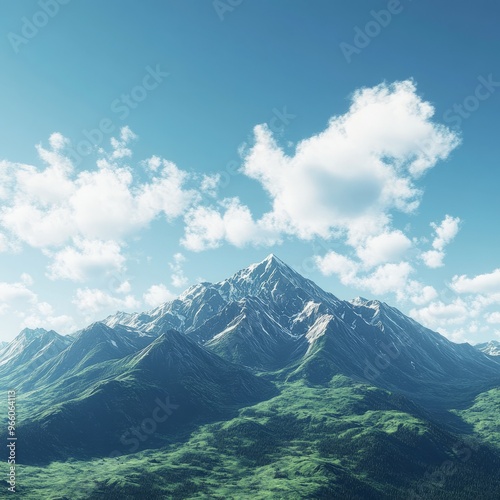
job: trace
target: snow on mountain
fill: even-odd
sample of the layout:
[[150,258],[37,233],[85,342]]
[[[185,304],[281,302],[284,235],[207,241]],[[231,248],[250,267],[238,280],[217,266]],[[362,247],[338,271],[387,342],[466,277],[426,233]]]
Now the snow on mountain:
[[153,337],[118,324],[113,329],[100,322],[96,322],[79,332],[71,344],[47,362],[34,371],[27,383],[29,387],[57,380],[79,372],[88,367],[99,363],[122,358],[135,353],[153,341]]
[[[443,388],[451,379],[467,385],[500,379],[500,361],[467,344],[456,344],[419,324],[396,309],[382,302],[359,297],[351,301],[343,301],[322,289],[271,254],[260,263],[253,264],[218,283],[199,283],[190,287],[174,300],[142,313],[118,313],[75,334],[73,343],[33,374],[39,379],[53,379],[98,363],[128,356],[150,344],[162,331],[175,330],[227,360],[258,370],[280,370],[295,376],[311,376],[316,380],[326,380],[337,372],[375,383],[386,388],[423,392],[430,383]],[[18,336],[16,349],[23,349],[28,337],[37,336],[36,332]],[[7,359],[9,355],[5,348],[0,359]]]
[[499,341],[491,340],[491,341],[484,343],[476,344],[474,347],[484,353],[491,356],[500,356],[500,343]]
[[377,380],[386,386],[401,385],[410,388],[432,379],[444,381],[448,375],[486,379],[499,370],[500,364],[466,344],[454,344],[439,334],[425,328],[396,309],[376,300],[369,300],[359,297],[349,302],[340,300],[299,274],[272,254],[259,263],[253,264],[218,283],[200,283],[189,288],[176,299],[146,313],[114,316],[104,320],[109,325],[115,325],[119,322],[155,335],[164,326],[177,329],[227,359],[258,369],[279,369],[289,366],[296,367],[305,362],[310,363],[320,350],[325,362],[333,371],[348,370],[349,374]]
[[48,331],[42,328],[30,329],[26,328],[19,333],[14,340],[6,345],[0,352],[0,367],[5,367],[26,362],[33,362],[37,360],[41,363],[54,356],[63,350],[71,343],[71,339],[60,335],[53,331]]

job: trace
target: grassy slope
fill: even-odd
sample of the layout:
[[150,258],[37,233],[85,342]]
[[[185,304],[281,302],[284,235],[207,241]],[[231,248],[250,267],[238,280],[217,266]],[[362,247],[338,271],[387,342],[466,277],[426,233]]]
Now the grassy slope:
[[499,413],[500,407],[500,388],[494,388],[477,396],[473,405],[466,409],[454,412],[458,415],[465,421],[473,426],[474,430],[484,441],[488,442],[494,446],[500,448],[500,417]]
[[20,467],[18,477],[23,499],[138,499],[142,498],[259,499],[341,498],[346,499],[408,498],[412,498],[461,499],[476,498],[479,490],[483,500],[497,498],[499,480],[499,458],[485,449],[463,444],[456,438],[441,431],[425,420],[411,404],[386,392],[338,376],[326,387],[310,387],[299,381],[287,385],[279,396],[240,411],[238,417],[228,421],[205,425],[182,441],[159,450],[151,450],[115,458],[98,459],[84,462],[54,462],[46,468]]

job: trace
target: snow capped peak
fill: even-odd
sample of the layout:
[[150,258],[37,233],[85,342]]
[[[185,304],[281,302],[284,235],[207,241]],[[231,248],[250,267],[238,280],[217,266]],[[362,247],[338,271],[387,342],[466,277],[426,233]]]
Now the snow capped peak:
[[491,340],[491,341],[484,343],[476,344],[474,347],[482,352],[491,356],[500,356],[500,342],[495,340]]
[[15,359],[19,359],[19,357],[27,353],[28,357],[33,358],[37,356],[43,351],[51,346],[57,345],[61,346],[68,345],[71,341],[65,337],[61,336],[53,330],[48,331],[42,328],[32,329],[26,328],[19,333],[12,341],[1,350],[0,357],[0,366],[4,365]]
[[36,329],[25,328],[19,333],[18,338],[24,338],[28,340],[31,340],[47,333],[49,332],[43,328],[34,328]]
[[360,296],[357,297],[349,301],[352,304],[356,306],[365,306],[370,300]]
[[384,305],[381,301],[374,299],[367,299],[363,297],[359,296],[349,301],[352,305],[365,307],[378,310],[379,309]]
[[261,263],[265,263],[268,265],[275,265],[279,266],[288,267],[285,263],[274,254],[270,253]]

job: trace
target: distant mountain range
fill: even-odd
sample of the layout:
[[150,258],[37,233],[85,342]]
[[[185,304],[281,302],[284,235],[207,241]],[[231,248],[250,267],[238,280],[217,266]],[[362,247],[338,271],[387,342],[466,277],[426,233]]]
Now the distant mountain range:
[[484,343],[476,344],[475,347],[481,351],[491,356],[500,356],[500,342],[498,341],[493,340],[486,343]]
[[[240,498],[253,498],[244,478],[256,474],[256,484],[272,498],[394,498],[416,494],[426,481],[426,470],[458,457],[455,444],[474,437],[477,451],[436,492],[419,498],[495,498],[500,482],[500,430],[484,423],[500,422],[495,407],[500,398],[500,344],[494,341],[481,345],[457,344],[426,328],[385,303],[361,298],[344,302],[300,275],[272,254],[218,284],[201,283],[191,287],[174,300],[142,314],[118,313],[67,337],[43,329],[23,330],[12,342],[0,349],[0,384],[18,389],[19,441],[30,444],[19,449],[19,460],[32,468],[32,476],[57,465],[58,474],[69,473],[67,460],[78,461],[71,471],[74,476],[97,467],[108,472],[104,480],[91,485],[86,493],[67,485],[67,498],[112,498],[135,491],[132,483],[111,467],[115,459],[126,465],[152,456],[176,471],[175,457],[185,453],[201,476],[186,489],[184,472],[164,482],[161,475],[148,475],[148,496],[138,498],[221,498],[228,492],[217,481],[241,481]],[[36,494],[35,482],[25,485],[25,494]],[[284,460],[287,472],[270,471]],[[54,494],[49,484],[37,494]],[[375,465],[382,457],[386,471]],[[302,483],[295,480],[309,468]],[[301,466],[294,457],[305,457]]]

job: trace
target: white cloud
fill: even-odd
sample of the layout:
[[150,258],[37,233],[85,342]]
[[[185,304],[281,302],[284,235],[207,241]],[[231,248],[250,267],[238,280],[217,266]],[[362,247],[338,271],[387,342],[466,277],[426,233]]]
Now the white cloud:
[[455,218],[448,215],[446,215],[444,220],[442,221],[440,225],[432,224],[432,226],[435,230],[436,234],[436,237],[433,242],[433,247],[438,250],[442,250],[454,239],[458,232],[460,222],[460,218],[456,217]]
[[491,337],[496,334],[492,326],[500,323],[500,312],[497,311],[500,304],[500,268],[492,272],[471,277],[464,275],[453,277],[450,288],[459,295],[448,301],[438,299],[437,292],[433,289],[424,293],[426,301],[412,300],[417,306],[425,307],[415,308],[410,311],[410,316],[424,325],[444,335],[453,341],[476,343],[478,334]]
[[[369,291],[374,294],[378,295],[390,293],[395,293],[399,296],[402,296],[410,285],[409,278],[410,274],[414,271],[411,265],[407,262],[391,263],[386,263],[378,266],[372,271],[366,273],[361,264],[345,256],[333,251],[330,251],[323,257],[316,256],[315,261],[318,268],[324,275],[337,275],[341,283],[346,286],[354,287]],[[412,282],[413,289],[415,289],[416,282]]]
[[55,315],[53,308],[51,305],[45,302],[41,302],[22,319],[21,328],[44,328],[48,330],[54,330],[59,333],[65,334],[76,330],[77,328],[73,318],[67,315]]
[[500,312],[496,311],[491,313],[489,313],[485,318],[489,324],[500,324]]
[[0,253],[6,252],[13,253],[17,253],[21,250],[20,246],[18,242],[10,238],[9,238],[4,234],[0,232]]
[[460,218],[446,215],[445,219],[438,225],[432,222],[431,225],[434,229],[435,233],[435,237],[432,243],[433,250],[430,250],[422,254],[422,259],[427,266],[431,268],[435,268],[442,267],[445,254],[444,249],[455,237],[459,230]]
[[117,286],[116,291],[117,293],[126,294],[130,293],[132,289],[130,282],[127,280],[125,280]]
[[64,137],[61,133],[55,132],[49,137],[49,141],[51,148],[55,151],[59,151],[69,144],[69,143],[68,139]]
[[470,310],[467,304],[463,300],[459,298],[449,303],[445,303],[441,300],[435,301],[425,307],[418,309],[414,309],[410,311],[410,315],[425,326],[434,330],[438,330],[443,327],[451,325],[457,325],[462,324],[468,321],[470,317]]
[[147,290],[143,296],[145,303],[149,306],[154,308],[168,301],[172,300],[177,296],[170,291],[162,283],[157,285],[153,285]]
[[432,268],[438,268],[444,266],[443,260],[446,254],[442,251],[434,250],[430,250],[425,252],[421,254],[422,259],[427,267]]
[[350,286],[358,284],[358,280],[359,264],[345,256],[334,251],[330,251],[323,257],[316,256],[315,261],[316,265],[322,274],[326,276],[337,275],[343,285]]
[[242,173],[260,183],[272,202],[272,210],[256,220],[249,208],[237,199],[226,200],[218,207],[199,206],[191,211],[186,218],[186,233],[182,242],[186,248],[197,251],[217,247],[225,241],[239,247],[249,244],[276,244],[287,234],[301,239],[345,237],[348,244],[356,249],[366,264],[373,265],[395,261],[410,247],[410,242],[401,232],[390,229],[391,213],[395,211],[411,213],[418,207],[421,194],[415,183],[416,179],[440,160],[445,159],[459,142],[458,137],[450,130],[432,121],[434,108],[417,95],[415,85],[409,80],[359,90],[354,93],[349,111],[345,115],[333,117],[325,130],[298,143],[293,155],[288,155],[277,143],[270,129],[265,125],[257,125],[254,130],[254,144],[243,155]]
[[408,237],[398,230],[386,231],[376,236],[371,236],[367,238],[363,245],[357,248],[357,255],[366,265],[371,266],[387,262],[393,262],[398,261],[404,256],[405,252],[411,248],[412,244]]
[[76,239],[73,246],[68,246],[56,253],[53,258],[53,262],[49,267],[49,279],[66,279],[74,281],[82,282],[93,276],[100,274],[107,274],[111,272],[123,272],[126,258],[121,253],[121,248],[115,241],[105,241]]
[[459,275],[453,276],[451,285],[452,289],[458,293],[484,294],[495,293],[500,293],[500,268],[490,273],[481,274],[471,278],[465,275],[457,276]]
[[30,274],[26,273],[22,273],[21,276],[21,283],[28,287],[33,285],[34,281]]
[[407,286],[409,276],[414,270],[408,262],[401,262],[396,264],[390,263],[379,266],[373,273],[365,277],[360,280],[360,286],[369,290],[376,295],[391,293],[395,293],[402,296]]
[[[0,161],[0,197],[3,201],[0,211],[0,226],[5,232],[0,241],[0,246],[4,251],[10,236],[37,248],[60,247],[74,238],[109,240],[119,240],[145,227],[158,216],[163,215],[169,220],[179,217],[201,198],[198,190],[186,188],[186,183],[194,181],[192,177],[172,163],[155,157],[154,161],[150,159],[156,166],[155,175],[146,182],[139,181],[130,167],[117,165],[105,159],[98,160],[98,169],[76,172],[71,163],[63,154],[67,140],[56,132],[50,139],[52,151],[37,145],[39,156],[47,164],[43,168]],[[128,142],[133,133],[128,129],[122,129],[120,141]]]
[[216,197],[217,193],[217,189],[219,185],[221,177],[220,174],[215,174],[213,175],[203,175],[202,181],[200,187],[201,191],[208,195],[212,197]]
[[33,285],[33,279],[28,273],[22,273],[20,281],[11,283],[5,282],[0,282],[0,316],[8,314],[11,317],[21,318],[20,329],[26,327],[32,328],[41,327],[49,329],[53,329],[61,333],[67,333],[75,328],[73,319],[67,315],[57,315],[51,305],[46,302],[40,301],[36,293],[29,288]]
[[118,139],[113,137],[110,141],[113,150],[110,156],[112,160],[113,159],[119,159],[132,156],[132,150],[126,146],[130,143],[129,142],[137,138],[136,134],[134,134],[128,126],[126,126],[121,128],[120,133],[120,138]]
[[421,306],[426,304],[434,300],[438,297],[438,293],[436,289],[432,286],[422,284],[414,280],[410,280],[404,293],[406,293],[410,301],[416,305]]
[[141,164],[149,170],[155,172],[157,171],[162,164],[162,160],[159,156],[154,155],[148,159],[141,162]]
[[22,281],[10,283],[6,282],[0,282],[0,315],[5,313],[13,309],[22,309],[30,307],[37,304],[37,296],[33,291],[29,289],[29,284]]
[[395,294],[398,301],[403,302],[409,301],[417,305],[424,305],[435,299],[439,295],[433,286],[425,285],[418,281],[409,278],[415,271],[409,262],[404,261],[380,264],[374,268],[368,267],[362,262],[358,262],[346,256],[334,251],[329,251],[323,257],[315,256],[315,263],[320,272],[325,276],[336,275],[343,285],[368,291],[375,295]]
[[172,285],[177,288],[182,287],[186,285],[189,279],[185,275],[183,269],[183,265],[186,260],[185,256],[180,253],[176,253],[173,257],[173,262],[169,263],[169,266],[172,272],[171,279]]
[[71,220],[71,216],[67,208],[54,205],[50,210],[43,210],[20,199],[10,206],[7,206],[0,210],[0,221],[7,230],[20,240],[34,247],[59,246],[69,239],[75,231]]
[[496,312],[488,312],[487,308],[493,304],[500,304],[500,296],[493,297],[473,296],[467,297],[455,297],[453,300],[446,302],[442,300],[434,300],[424,307],[412,309],[409,314],[417,321],[429,328],[439,332],[451,340],[457,342],[465,342],[476,343],[477,334],[488,335],[494,334],[488,324],[495,324],[500,322],[500,313]]
[[142,304],[131,295],[128,295],[123,298],[115,297],[100,289],[93,289],[85,288],[76,290],[76,295],[72,302],[81,312],[91,315],[105,311],[109,312],[124,311],[134,311],[139,309]]
[[255,144],[246,154],[243,171],[246,175],[260,182],[273,201],[272,218],[282,231],[307,240],[315,236],[329,238],[335,230],[347,231],[348,241],[353,243],[381,233],[389,221],[389,211],[413,212],[419,204],[420,191],[414,186],[414,180],[441,159],[445,159],[458,143],[456,135],[449,130],[430,121],[435,111],[432,106],[419,98],[411,80],[390,85],[382,84],[373,88],[362,89],[354,94],[350,110],[344,115],[332,118],[324,131],[299,143],[293,156],[287,156],[275,141],[269,129],[262,125],[255,128]]
[[277,232],[273,230],[271,223],[264,218],[256,222],[253,217],[249,208],[241,204],[238,198],[225,199],[221,204],[222,212],[210,207],[198,206],[190,210],[185,217],[185,234],[181,242],[187,249],[194,251],[200,251],[219,247],[224,240],[237,247],[241,248],[249,244],[262,245],[270,245],[275,244],[280,240]]

